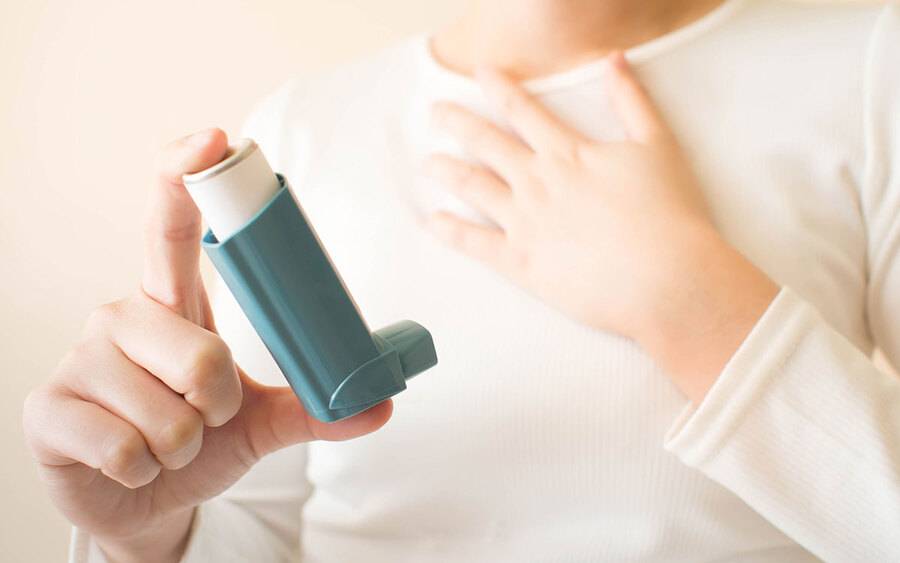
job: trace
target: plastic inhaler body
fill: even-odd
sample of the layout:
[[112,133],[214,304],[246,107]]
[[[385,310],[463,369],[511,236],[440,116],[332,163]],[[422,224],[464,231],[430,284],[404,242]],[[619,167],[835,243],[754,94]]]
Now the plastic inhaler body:
[[331,422],[356,414],[406,389],[406,380],[438,363],[430,332],[420,325],[407,319],[371,333],[309,222],[293,196],[284,177],[274,174],[254,141],[243,139],[231,148],[225,160],[204,171],[184,176],[185,185],[210,227],[203,239],[203,247],[307,411],[319,420]]

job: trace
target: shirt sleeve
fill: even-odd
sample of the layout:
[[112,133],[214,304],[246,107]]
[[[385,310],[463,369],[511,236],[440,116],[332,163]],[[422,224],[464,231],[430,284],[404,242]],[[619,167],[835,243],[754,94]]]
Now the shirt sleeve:
[[[255,561],[263,563],[299,560],[302,508],[311,491],[306,475],[307,446],[300,444],[273,453],[263,458],[242,478],[222,494],[201,504],[196,511],[189,541],[182,563],[206,563],[212,561]],[[236,362],[253,378],[268,385],[286,385],[283,376],[222,280],[214,272],[207,279],[218,332],[230,347]],[[258,104],[244,124],[242,135],[256,140],[276,170],[284,164],[284,158],[289,152],[286,147],[285,113],[293,102],[297,86],[296,81],[290,81]],[[91,535],[75,527],[71,536],[69,563],[108,563]]]
[[[686,463],[734,492],[774,525],[818,557],[828,561],[900,561],[900,377],[878,369],[871,359],[829,324],[815,308],[789,287],[783,287],[697,408],[688,407],[668,432],[664,446]],[[869,275],[867,313],[872,337],[893,366],[900,366],[900,11],[895,4],[886,7],[874,29],[867,58],[866,136],[867,140],[866,178],[861,195],[869,237]]]

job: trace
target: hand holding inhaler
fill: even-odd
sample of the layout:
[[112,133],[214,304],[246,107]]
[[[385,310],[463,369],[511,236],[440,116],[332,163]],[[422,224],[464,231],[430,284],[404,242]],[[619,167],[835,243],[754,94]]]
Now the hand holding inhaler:
[[[340,413],[360,412],[341,421],[327,424],[307,411],[290,388],[259,385],[233,362],[228,346],[219,338],[199,271],[201,215],[183,184],[182,175],[204,171],[234,153],[221,130],[211,129],[170,144],[160,156],[146,233],[145,272],[141,289],[128,298],[100,307],[90,316],[82,337],[60,364],[52,380],[32,392],[26,401],[23,423],[27,440],[53,501],[69,520],[92,535],[100,547],[115,561],[177,561],[185,549],[196,506],[226,490],[266,454],[295,443],[317,440],[346,440],[377,430],[391,417],[391,400],[350,407]],[[211,222],[215,231],[229,226]]]
[[245,138],[232,146],[226,159],[203,172],[183,176],[186,187],[211,227],[202,245],[309,413],[322,421],[334,421],[356,414],[405,389],[405,380],[436,364],[437,360],[431,336],[425,328],[412,321],[402,321],[371,333],[302,209],[294,199],[284,178],[273,173],[254,141]]

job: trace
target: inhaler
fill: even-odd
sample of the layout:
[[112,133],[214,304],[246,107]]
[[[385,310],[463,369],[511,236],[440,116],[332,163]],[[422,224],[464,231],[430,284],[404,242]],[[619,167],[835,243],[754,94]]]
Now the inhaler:
[[183,176],[184,184],[210,228],[203,238],[202,246],[307,411],[317,419],[330,423],[363,411],[406,389],[406,380],[438,363],[432,337],[426,328],[407,319],[370,333],[367,325],[300,205],[294,198],[284,177],[274,173],[255,142],[245,138],[230,147],[225,159],[206,170]]

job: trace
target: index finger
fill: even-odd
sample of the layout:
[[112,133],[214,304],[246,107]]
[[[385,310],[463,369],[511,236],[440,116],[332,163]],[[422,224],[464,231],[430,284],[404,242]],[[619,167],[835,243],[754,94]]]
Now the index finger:
[[668,136],[669,131],[665,122],[647,91],[638,80],[622,52],[618,51],[609,55],[608,62],[607,83],[609,87],[612,104],[622,121],[628,134],[633,140],[643,143],[648,143]]
[[158,159],[156,180],[150,198],[150,208],[145,227],[145,258],[143,289],[150,297],[182,315],[191,316],[189,312],[200,295],[199,258],[201,230],[201,217],[198,209],[184,187],[181,175],[203,170],[222,160],[227,153],[227,137],[223,131],[214,128],[177,140],[164,148]]
[[535,153],[512,134],[502,129],[490,120],[457,104],[449,102],[438,102],[433,107],[433,117],[436,124],[460,142],[465,152],[486,165],[503,178],[512,183],[517,179],[522,177],[525,162]]
[[583,135],[563,122],[545,106],[521,86],[504,74],[489,68],[478,69],[477,76],[486,94],[495,105],[499,107],[514,129],[535,152],[559,150],[568,151],[573,143],[585,140]]

